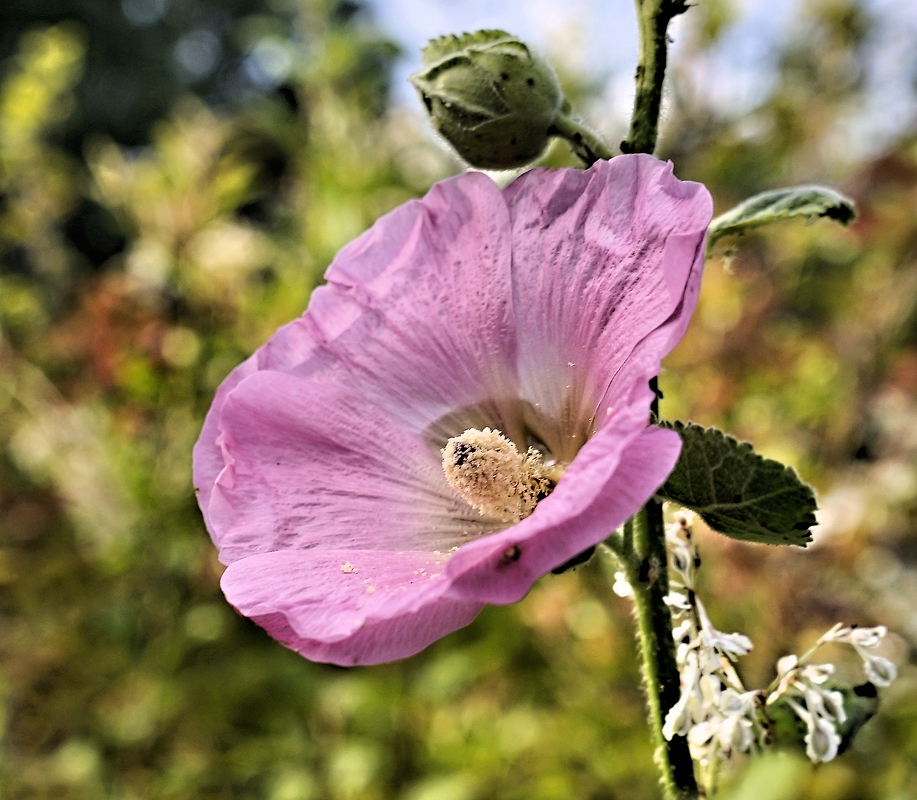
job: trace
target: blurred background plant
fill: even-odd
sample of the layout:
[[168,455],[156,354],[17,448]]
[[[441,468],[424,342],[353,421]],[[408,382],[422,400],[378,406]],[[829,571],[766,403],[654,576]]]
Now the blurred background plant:
[[[373,8],[341,0],[125,1],[13,0],[0,7],[0,690],[0,794],[11,799],[392,798],[451,800],[654,797],[656,790],[627,604],[613,595],[598,563],[543,581],[516,607],[489,609],[473,624],[406,662],[352,671],[307,663],[231,612],[218,591],[220,573],[190,486],[190,450],[213,392],[223,376],[282,324],[300,313],[333,254],[380,215],[459,167],[427,133],[419,105],[405,109],[389,86],[400,52],[374,21]],[[917,301],[917,92],[907,84],[885,138],[864,140],[857,127],[874,109],[877,30],[887,21],[888,3],[814,0],[802,3],[762,61],[766,88],[749,108],[716,101],[714,57],[729,36],[742,4],[711,0],[692,9],[679,28],[660,153],[675,160],[678,176],[710,185],[721,212],[755,191],[803,182],[834,182],[858,201],[861,218],[852,226],[784,224],[720,243],[708,266],[700,308],[687,338],[666,365],[664,415],[721,425],[754,441],[759,451],[794,463],[819,489],[823,511],[816,544],[803,553],[745,545],[701,533],[704,598],[718,628],[748,633],[757,646],[744,665],[747,685],[767,685],[777,655],[804,650],[836,621],[890,626],[902,676],[847,756],[814,769],[796,752],[737,766],[720,793],[731,800],[903,800],[917,796]],[[567,95],[595,108],[620,78],[559,61]],[[547,154],[546,164],[572,163],[561,145]]]

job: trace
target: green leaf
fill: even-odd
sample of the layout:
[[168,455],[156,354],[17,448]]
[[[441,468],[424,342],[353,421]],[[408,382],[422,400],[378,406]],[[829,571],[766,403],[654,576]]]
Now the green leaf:
[[660,421],[659,425],[677,432],[683,440],[682,452],[674,470],[657,494],[697,513],[713,529],[734,539],[769,544],[806,546],[811,539],[810,527],[816,524],[814,513],[817,507],[812,488],[801,481],[792,468],[756,454],[749,443],[743,443],[715,428],[707,428],[691,423]]
[[765,192],[751,197],[713,220],[708,229],[708,248],[712,246],[721,237],[742,232],[747,229],[782,220],[800,217],[828,217],[846,226],[857,216],[852,200],[829,188],[818,186],[803,186]]

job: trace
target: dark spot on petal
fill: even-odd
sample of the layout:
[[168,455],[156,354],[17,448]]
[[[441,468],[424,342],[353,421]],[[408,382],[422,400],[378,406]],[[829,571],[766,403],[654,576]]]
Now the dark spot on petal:
[[535,85],[535,80],[531,77],[526,80],[526,84],[531,87]]
[[506,81],[510,79],[510,75],[508,73],[504,72],[502,73],[501,74],[501,80]]
[[521,556],[521,550],[517,545],[513,545],[502,553],[502,562],[507,564],[518,561]]

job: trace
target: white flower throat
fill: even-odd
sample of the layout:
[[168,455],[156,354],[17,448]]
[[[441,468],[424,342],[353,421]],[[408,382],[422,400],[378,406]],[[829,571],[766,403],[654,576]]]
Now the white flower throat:
[[543,465],[542,454],[531,446],[525,454],[520,453],[515,444],[499,431],[488,428],[481,430],[472,428],[449,440],[441,452],[444,474],[450,486],[474,508],[483,515],[495,517],[503,522],[516,522],[530,515],[538,502],[552,492],[565,469],[562,465]]

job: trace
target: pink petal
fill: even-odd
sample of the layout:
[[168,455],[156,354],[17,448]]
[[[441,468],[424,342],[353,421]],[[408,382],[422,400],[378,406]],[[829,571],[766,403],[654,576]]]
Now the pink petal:
[[234,389],[246,378],[260,370],[288,368],[301,362],[315,347],[315,343],[305,331],[301,320],[296,320],[279,329],[263,347],[236,368],[226,377],[217,390],[192,454],[195,492],[211,537],[216,541],[216,534],[210,522],[208,511],[215,481],[225,466],[223,451],[219,443],[220,431],[220,417],[224,403]]
[[427,442],[333,374],[302,379],[295,375],[264,371],[246,378],[226,399],[221,414],[221,444],[228,463],[216,483],[207,512],[224,564],[257,553],[286,549],[444,550],[503,527],[478,515],[445,482],[438,447]]
[[304,551],[290,550],[254,555],[231,564],[220,581],[228,601],[241,613],[265,628],[268,633],[311,660],[345,665],[372,664],[410,656],[447,634],[470,623],[484,604],[443,597],[448,584],[442,571],[446,557],[428,553],[345,550],[339,551]]
[[[408,203],[377,222],[369,231],[339,253],[327,272],[328,286],[315,290],[305,319],[316,339],[321,342],[328,369],[340,369],[367,403],[391,413],[417,433],[460,410],[486,409],[488,415],[514,414],[502,408],[504,400],[516,397],[516,338],[512,308],[511,245],[508,209],[494,181],[479,173],[469,173],[437,184],[423,200]],[[315,365],[306,361],[298,372],[313,372]]]
[[[597,407],[607,388],[636,345],[667,320],[682,304],[682,317],[686,325],[694,302],[681,304],[687,283],[695,294],[702,264],[703,243],[713,206],[703,185],[675,180],[671,165],[648,156],[628,156],[600,162],[585,172],[531,170],[504,191],[512,215],[514,299],[519,342],[519,366],[522,395],[555,421],[555,431],[549,444],[562,459],[569,460],[593,429]],[[647,378],[658,373],[658,363],[678,339],[674,337],[653,340],[656,369],[645,372]]]
[[622,449],[619,439],[621,433],[611,424],[602,429],[587,443],[551,495],[539,503],[532,516],[501,532],[469,543],[454,554],[447,567],[447,573],[452,581],[450,596],[467,601],[503,604],[519,601],[538,578],[609,536],[645,503],[665,480],[674,466],[681,448],[680,438],[674,431],[648,427]]
[[216,534],[211,522],[208,511],[215,482],[225,465],[222,449],[218,444],[220,417],[223,405],[231,392],[242,380],[257,371],[257,353],[234,369],[218,388],[212,404],[206,416],[201,433],[193,449],[192,457],[193,465],[194,489],[209,533],[216,542]]

